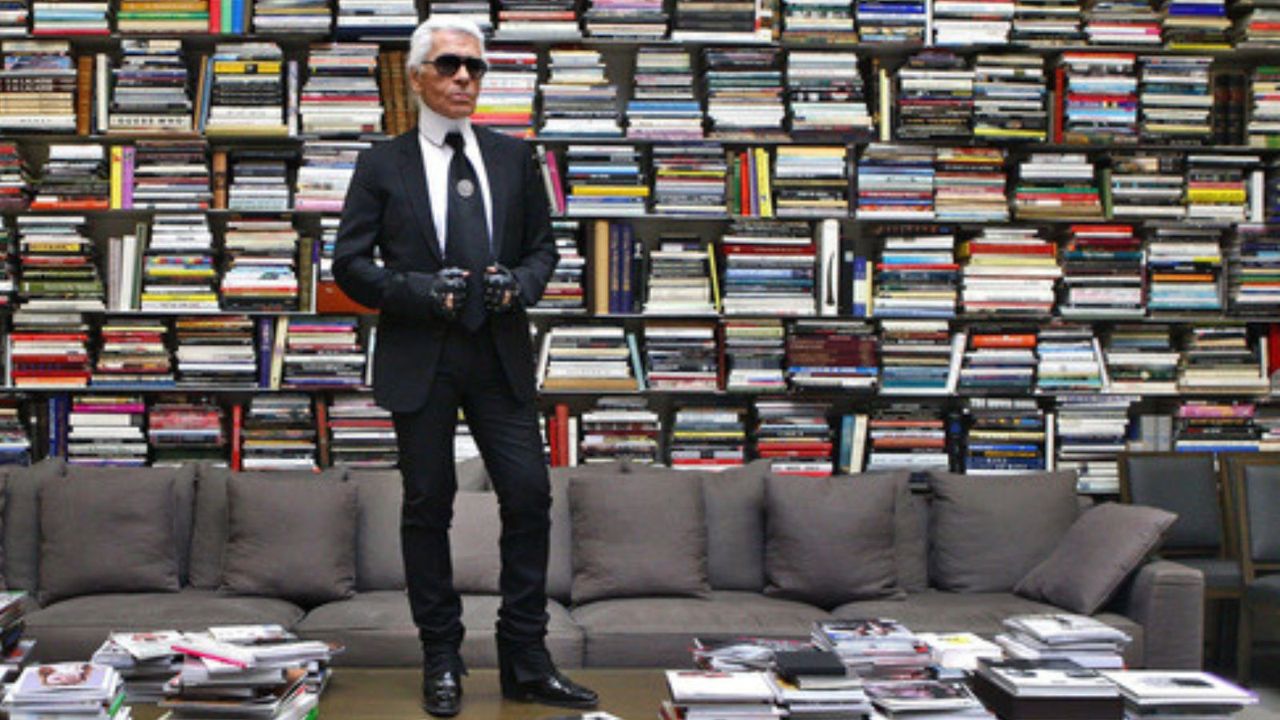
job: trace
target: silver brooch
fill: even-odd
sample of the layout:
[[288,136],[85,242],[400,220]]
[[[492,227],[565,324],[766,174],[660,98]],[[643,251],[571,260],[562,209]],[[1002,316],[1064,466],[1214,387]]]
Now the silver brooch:
[[457,186],[457,191],[460,196],[464,198],[469,198],[475,193],[475,187],[471,180],[465,178],[458,181]]

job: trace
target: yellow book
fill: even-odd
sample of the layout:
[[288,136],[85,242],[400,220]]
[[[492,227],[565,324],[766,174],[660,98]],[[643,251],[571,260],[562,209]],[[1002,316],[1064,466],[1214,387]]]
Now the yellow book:
[[773,217],[774,213],[773,208],[770,178],[771,174],[769,156],[766,148],[758,147],[754,149],[756,163],[757,187],[758,200],[760,211],[760,217]]
[[110,196],[109,205],[110,209],[121,209],[123,200],[123,146],[115,145],[110,147]]
[[1190,188],[1187,192],[1188,201],[1197,202],[1244,203],[1247,199],[1247,195],[1245,190],[1241,189],[1236,190],[1218,189],[1200,189]]
[[280,73],[282,68],[282,61],[263,61],[257,62],[225,60],[219,60],[214,63],[214,73],[241,74],[257,74]]
[[287,339],[289,320],[288,316],[281,316],[276,319],[274,346],[271,359],[270,389],[279,389],[282,384],[283,371],[287,345]]
[[609,310],[609,246],[610,224],[608,220],[600,219],[595,222],[592,238],[591,255],[589,259],[592,270],[592,285],[591,289],[592,307],[592,314],[599,316],[607,315]]
[[578,186],[571,189],[571,194],[575,196],[596,196],[619,197],[647,197],[649,193],[648,186]]

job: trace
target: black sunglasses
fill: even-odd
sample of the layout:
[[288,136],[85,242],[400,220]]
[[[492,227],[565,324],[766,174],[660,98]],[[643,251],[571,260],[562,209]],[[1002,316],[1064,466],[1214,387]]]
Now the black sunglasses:
[[461,56],[456,54],[443,54],[432,60],[424,60],[424,64],[433,65],[438,73],[445,77],[452,77],[465,65],[468,73],[471,77],[477,80],[481,79],[488,70],[488,63],[481,58]]

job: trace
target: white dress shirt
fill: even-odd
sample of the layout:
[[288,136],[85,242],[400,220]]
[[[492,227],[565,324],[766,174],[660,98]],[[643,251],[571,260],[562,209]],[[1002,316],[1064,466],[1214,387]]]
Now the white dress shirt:
[[456,120],[442,116],[419,101],[419,140],[431,206],[432,217],[441,252],[444,256],[447,241],[446,227],[449,191],[448,185],[449,167],[455,150],[444,142],[448,132],[457,131],[461,133],[465,142],[464,152],[474,168],[481,188],[490,243],[492,248],[492,203],[489,183],[484,162],[469,117]]

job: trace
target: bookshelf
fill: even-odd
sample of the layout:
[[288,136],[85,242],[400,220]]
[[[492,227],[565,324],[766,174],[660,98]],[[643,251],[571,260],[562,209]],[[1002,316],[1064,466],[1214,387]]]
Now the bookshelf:
[[547,381],[541,381],[549,457],[556,464],[629,456],[701,469],[767,455],[798,474],[889,467],[1001,470],[1031,467],[1084,468],[1081,492],[1114,493],[1113,456],[1122,446],[1272,449],[1280,438],[1280,405],[1269,379],[1280,360],[1280,72],[1266,3],[1139,3],[1127,19],[1068,0],[1019,8],[1011,3],[922,2],[747,0],[732,2],[555,0],[531,14],[522,2],[214,0],[167,14],[140,0],[112,0],[103,20],[4,16],[0,108],[0,205],[3,209],[5,374],[0,387],[0,453],[22,425],[31,443],[22,460],[52,454],[121,465],[202,457],[245,467],[320,467],[334,462],[386,466],[390,427],[367,393],[376,320],[337,291],[327,269],[349,167],[358,150],[412,127],[415,110],[403,91],[406,41],[417,20],[437,11],[469,14],[489,30],[492,62],[477,118],[533,142],[539,153],[562,261],[546,299],[528,312]]

